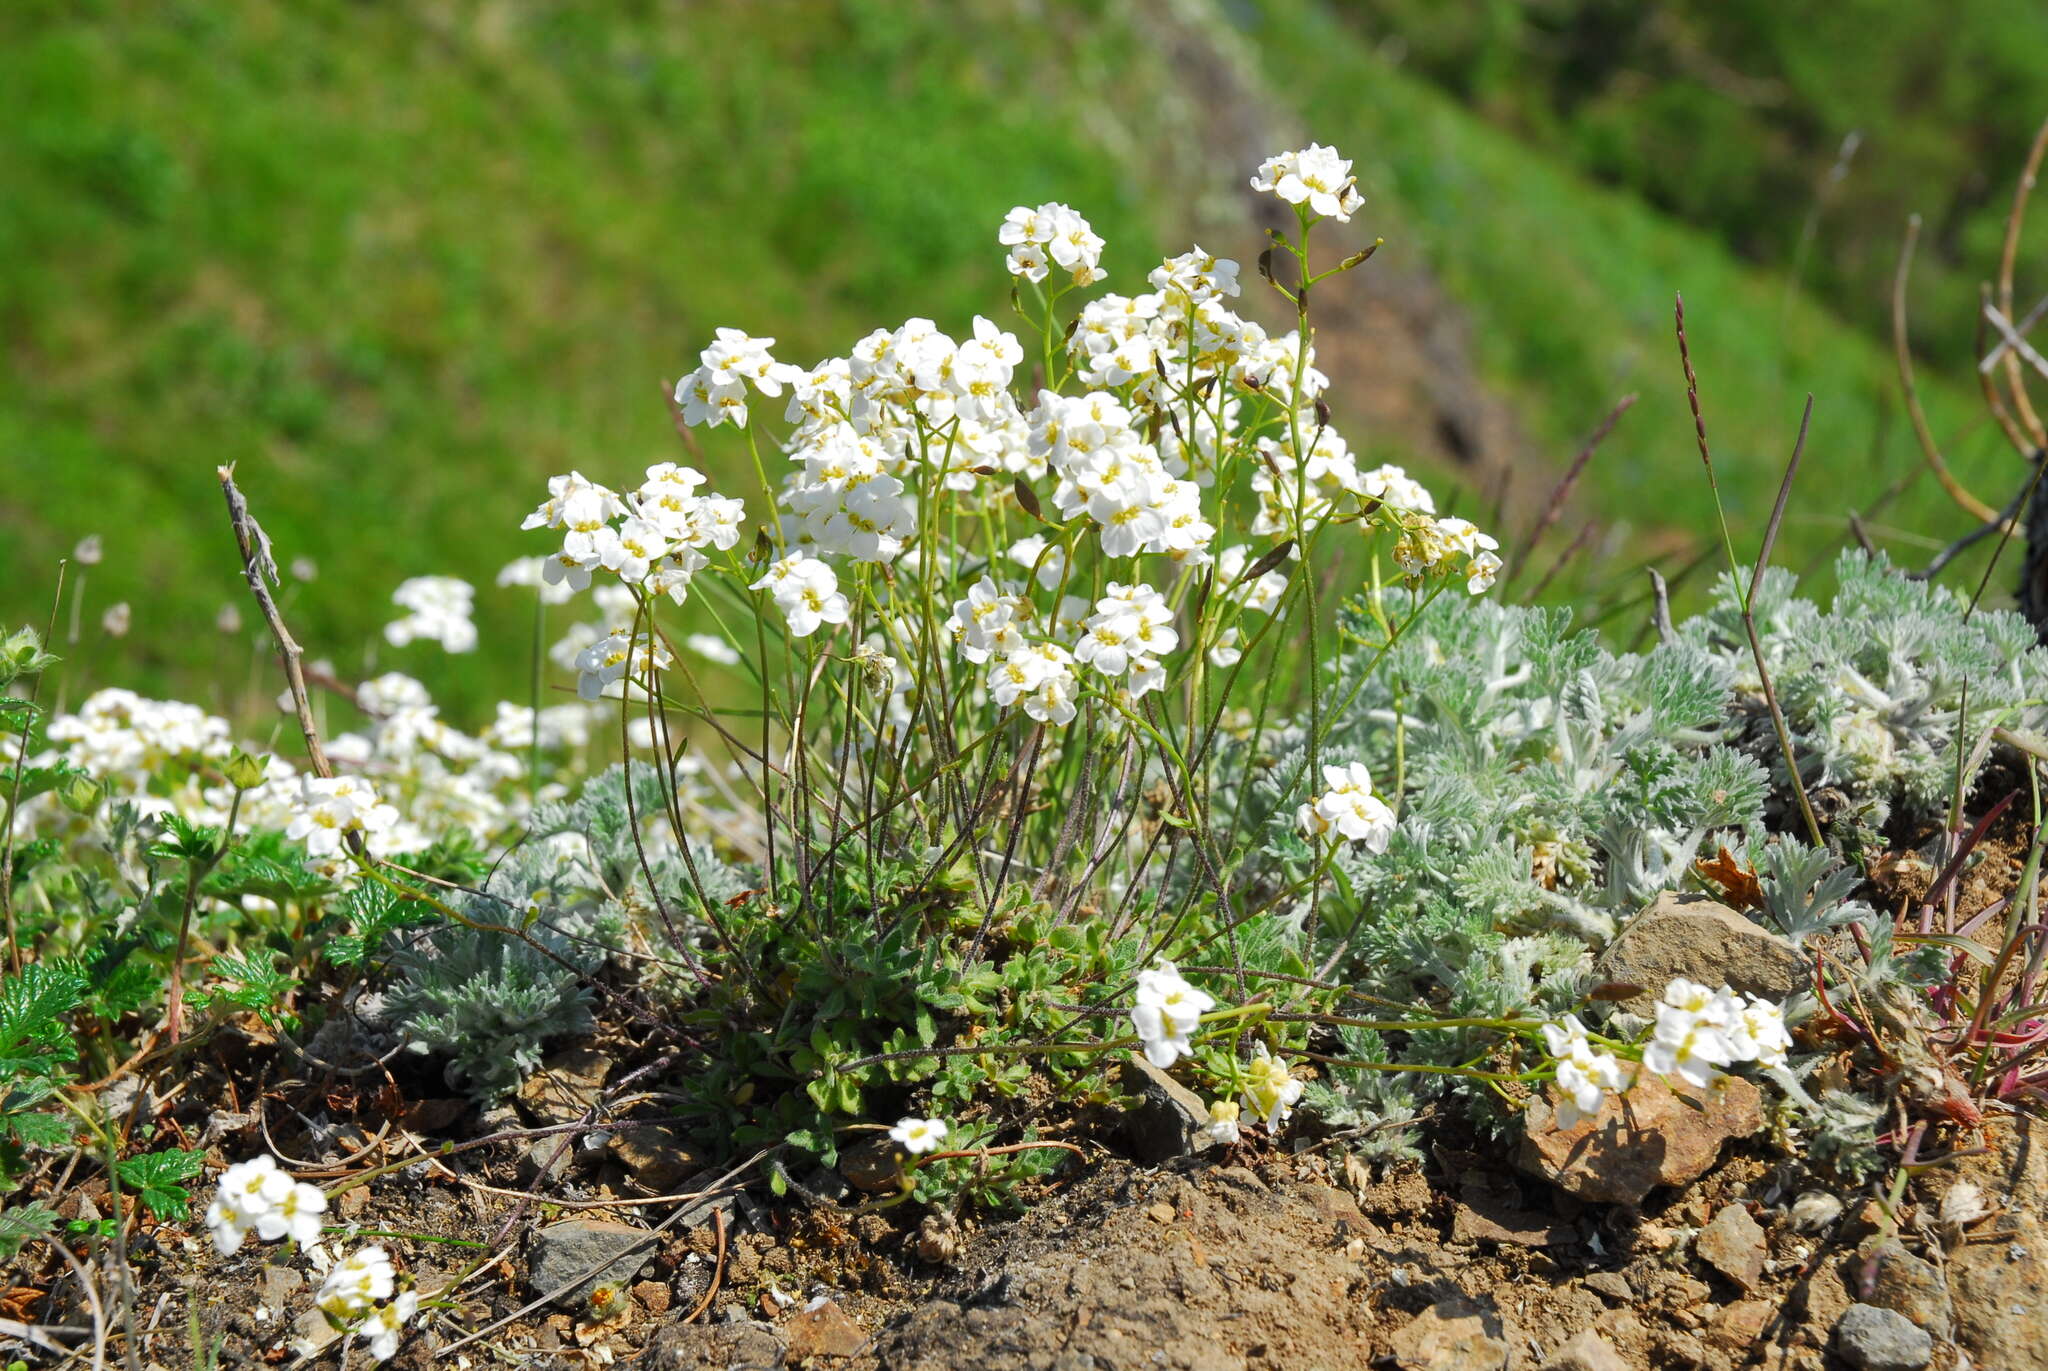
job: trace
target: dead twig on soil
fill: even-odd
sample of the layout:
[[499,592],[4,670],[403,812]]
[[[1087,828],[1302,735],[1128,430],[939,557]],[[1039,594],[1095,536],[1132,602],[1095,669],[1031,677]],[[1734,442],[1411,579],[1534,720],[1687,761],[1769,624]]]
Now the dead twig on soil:
[[713,1216],[717,1248],[714,1271],[705,1293],[699,1303],[681,1322],[687,1324],[693,1322],[707,1311],[720,1288],[728,1250],[727,1231],[723,1211],[715,1211]]

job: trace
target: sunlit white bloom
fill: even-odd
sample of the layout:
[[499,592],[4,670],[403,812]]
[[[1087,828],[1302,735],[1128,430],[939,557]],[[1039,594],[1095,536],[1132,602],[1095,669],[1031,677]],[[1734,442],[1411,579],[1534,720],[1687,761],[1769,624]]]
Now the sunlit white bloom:
[[346,1320],[367,1310],[376,1303],[392,1296],[396,1287],[396,1274],[391,1258],[381,1246],[366,1245],[345,1256],[331,1267],[316,1296],[316,1304],[325,1313],[338,1320]]
[[625,512],[623,503],[615,492],[572,471],[568,474],[551,477],[548,482],[549,497],[521,523],[522,530],[593,528]]
[[101,618],[101,628],[109,636],[119,638],[126,635],[132,625],[132,609],[128,602],[122,601],[109,606]]
[[251,1228],[293,1198],[295,1182],[279,1168],[274,1157],[267,1154],[228,1167],[221,1176],[215,1195],[204,1217],[217,1252],[223,1257],[235,1254]]
[[664,647],[658,643],[651,644],[644,635],[636,639],[625,633],[611,633],[593,643],[578,655],[575,665],[578,675],[578,694],[585,701],[595,701],[609,692],[611,687],[629,677],[644,679],[653,671],[668,668],[672,660]]
[[1284,1125],[1294,1104],[1304,1091],[1303,1083],[1293,1078],[1285,1062],[1272,1056],[1263,1042],[1256,1046],[1252,1059],[1245,1067],[1245,1082],[1241,1093],[1245,1106],[1261,1117],[1268,1128],[1276,1130]]
[[1332,148],[1312,143],[1306,150],[1280,153],[1265,160],[1250,181],[1252,189],[1273,194],[1291,204],[1306,205],[1313,214],[1346,222],[1361,202],[1349,160],[1343,158]]
[[889,1130],[889,1137],[913,1156],[937,1150],[949,1130],[947,1124],[941,1120],[905,1117]]
[[316,1186],[298,1181],[271,1208],[256,1216],[256,1231],[262,1240],[271,1241],[287,1238],[303,1249],[319,1241],[327,1203],[325,1194]]
[[1233,297],[1240,293],[1238,262],[1206,253],[1198,244],[1188,252],[1168,259],[1149,275],[1149,282],[1158,292],[1177,291],[1196,302],[1220,296]]
[[474,650],[478,635],[471,618],[474,590],[467,582],[448,576],[422,576],[403,581],[392,594],[393,603],[411,612],[405,617],[386,625],[383,636],[394,646],[403,646],[421,637],[436,642],[451,654]]
[[1224,1145],[1233,1145],[1241,1141],[1240,1119],[1241,1107],[1235,1100],[1219,1099],[1210,1104],[1208,1111],[1208,1121],[1202,1131],[1214,1142]]
[[304,845],[310,859],[338,856],[352,834],[368,846],[397,829],[401,818],[395,807],[381,800],[369,782],[357,776],[318,777],[303,776],[285,836]]
[[1370,773],[1362,762],[1345,765],[1327,765],[1323,767],[1326,790],[1312,802],[1299,807],[1297,814],[1298,825],[1307,836],[1316,837],[1335,831],[1343,840],[1362,843],[1372,853],[1385,852],[1397,824],[1391,809],[1373,794]]
[[1566,1015],[1559,1023],[1543,1025],[1541,1032],[1547,1049],[1557,1061],[1556,1080],[1562,1095],[1556,1107],[1556,1123],[1559,1128],[1569,1129],[1598,1112],[1607,1093],[1621,1093],[1628,1087],[1619,1060],[1610,1052],[1594,1048],[1583,1025],[1575,1015]]
[[807,637],[824,624],[844,624],[850,615],[850,604],[846,596],[839,592],[836,573],[822,560],[796,552],[776,562],[750,588],[769,590],[782,613],[792,637]]
[[1170,1067],[1179,1057],[1192,1054],[1191,1034],[1199,1027],[1201,1016],[1217,1004],[1214,998],[1185,980],[1171,961],[1160,960],[1153,968],[1139,972],[1132,1020],[1148,1060],[1160,1068]]
[[407,1290],[372,1312],[355,1330],[374,1359],[379,1362],[388,1361],[396,1354],[404,1326],[417,1312],[418,1298],[416,1291]]

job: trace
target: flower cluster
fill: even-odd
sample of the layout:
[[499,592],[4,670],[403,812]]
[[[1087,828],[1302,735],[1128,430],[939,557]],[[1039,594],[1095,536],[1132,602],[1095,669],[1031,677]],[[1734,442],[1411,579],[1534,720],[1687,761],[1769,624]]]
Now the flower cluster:
[[750,589],[767,589],[781,612],[793,637],[807,637],[826,624],[843,625],[850,615],[850,602],[840,591],[837,576],[829,564],[818,558],[801,553],[793,553],[772,564],[761,578],[751,584]]
[[1216,1005],[1214,997],[1186,982],[1172,962],[1161,960],[1152,968],[1138,973],[1136,999],[1131,1017],[1146,1056],[1154,1065],[1164,1068],[1192,1052],[1191,1034],[1199,1027],[1202,1016]]
[[1312,143],[1305,149],[1277,154],[1263,162],[1249,183],[1254,190],[1272,194],[1291,205],[1304,206],[1313,214],[1345,223],[1362,202],[1349,160],[1343,158],[1332,148]]
[[352,834],[368,845],[387,838],[401,826],[397,808],[381,800],[372,786],[358,776],[345,775],[326,779],[308,776],[301,779],[298,802],[285,831],[288,837],[303,844],[310,858],[318,859],[339,856]]
[[748,387],[768,398],[780,397],[784,386],[800,379],[803,373],[793,365],[775,362],[769,352],[776,339],[751,337],[738,329],[718,328],[715,342],[700,352],[700,366],[677,382],[674,397],[686,423],[714,427],[723,422],[742,429],[748,425]]
[[1373,793],[1370,774],[1363,762],[1344,765],[1325,765],[1323,769],[1326,789],[1311,802],[1301,805],[1297,811],[1297,822],[1304,834],[1314,839],[1334,832],[1345,841],[1361,843],[1369,853],[1385,852],[1397,825],[1393,811]]
[[418,1294],[410,1289],[396,1294],[397,1276],[391,1257],[382,1247],[374,1244],[361,1247],[333,1264],[316,1294],[316,1306],[338,1328],[353,1325],[352,1332],[363,1340],[376,1361],[387,1361],[395,1354],[402,1329],[418,1310]]
[[736,544],[744,514],[743,501],[697,492],[707,479],[691,467],[662,462],[648,467],[639,489],[623,496],[574,472],[549,479],[549,496],[521,523],[524,529],[549,528],[564,531],[562,549],[543,566],[544,583],[565,583],[575,591],[587,588],[596,569],[615,574],[628,586],[645,586],[651,593],[668,595],[677,605],[686,601],[691,578],[710,562],[706,549],[727,550]]
[[1658,1005],[1654,1032],[1643,1053],[1644,1065],[1661,1075],[1676,1076],[1698,1087],[1711,1086],[1722,1074],[1721,1067],[1750,1061],[1767,1069],[1784,1066],[1791,1042],[1780,1007],[1753,995],[1741,995],[1724,985],[1718,992],[1681,977],[1668,984]]
[[1463,570],[1469,592],[1477,596],[1492,586],[1502,566],[1496,540],[1462,518],[1443,517],[1408,519],[1394,550],[1394,558],[1406,576],[1418,582]]
[[1010,274],[1035,283],[1043,281],[1054,265],[1069,276],[1075,286],[1083,287],[1097,283],[1107,275],[1099,266],[1104,240],[1092,231],[1086,219],[1064,204],[1051,202],[1035,207],[1017,206],[1008,213],[999,231],[998,242],[1010,249],[1006,263]]
[[393,602],[410,613],[384,627],[384,637],[394,646],[404,646],[419,638],[434,641],[450,653],[465,653],[475,649],[479,637],[472,621],[474,590],[469,583],[451,576],[420,576],[404,580],[393,592]]
[[217,1253],[224,1257],[237,1253],[251,1229],[264,1241],[288,1239],[303,1249],[318,1241],[327,1204],[325,1195],[317,1186],[295,1181],[278,1167],[275,1158],[267,1154],[228,1167],[221,1177],[216,1194],[204,1217]]
[[1582,1022],[1574,1015],[1567,1014],[1558,1024],[1545,1024],[1541,1031],[1546,1048],[1556,1060],[1556,1080],[1562,1094],[1556,1108],[1557,1126],[1567,1129],[1598,1112],[1607,1093],[1624,1093],[1633,1077],[1624,1075],[1620,1060],[1612,1052],[1594,1047]]

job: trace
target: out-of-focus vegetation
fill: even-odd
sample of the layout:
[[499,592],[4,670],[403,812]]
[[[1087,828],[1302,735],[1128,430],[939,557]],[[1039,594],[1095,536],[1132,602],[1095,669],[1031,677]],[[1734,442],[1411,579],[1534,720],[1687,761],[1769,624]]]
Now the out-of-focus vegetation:
[[[1926,220],[1913,336],[1929,352],[1956,358],[1971,349],[1971,313],[1953,306],[1996,272],[2014,179],[2048,103],[2048,7],[2001,0],[1842,0],[1821,6],[1760,0],[1482,0],[1460,5],[1426,0],[1337,0],[1338,12],[1378,49],[1557,161],[1639,195],[1657,209],[1710,231],[1751,261],[1798,270],[1800,281],[1850,322],[1880,332],[1903,223],[1914,212]],[[2022,259],[2037,280],[2048,265],[2048,239],[2037,237]]]
[[[232,460],[282,550],[321,566],[288,604],[299,636],[344,673],[418,663],[376,640],[390,587],[408,575],[446,571],[478,582],[483,649],[441,678],[456,708],[500,697],[527,669],[530,600],[488,585],[545,473],[574,468],[613,478],[678,452],[660,394],[721,323],[776,337],[791,360],[842,353],[876,319],[926,315],[961,333],[975,312],[1004,315],[1007,287],[993,230],[1012,203],[1070,199],[1110,241],[1108,289],[1133,290],[1193,201],[1246,172],[1204,141],[1205,74],[1159,40],[1166,27],[1250,56],[1278,147],[1307,134],[1354,156],[1390,261],[1427,264],[1469,321],[1483,373],[1555,466],[1623,390],[1644,395],[1587,478],[1585,515],[1633,529],[1635,549],[1695,544],[1711,528],[1670,345],[1670,293],[1683,287],[1734,516],[1759,521],[1808,388],[1819,397],[1806,487],[1782,544],[1791,561],[1821,561],[1859,508],[1914,462],[1903,424],[1887,422],[1892,365],[1873,332],[1908,189],[1924,190],[1931,249],[1915,307],[1931,370],[1959,362],[1983,251],[2034,121],[2020,45],[1979,68],[1896,18],[1893,85],[1864,70],[1887,25],[1838,50],[1759,17],[1647,21],[1594,6],[1506,7],[1467,27],[1424,5],[1255,0],[1223,6],[778,0],[570,11],[521,4],[23,3],[0,9],[0,332],[0,619],[41,621],[58,559],[85,533],[104,534],[108,558],[88,573],[84,637],[111,601],[135,604],[123,680],[201,695],[255,649],[210,627],[218,607],[242,595],[211,472]],[[2013,473],[1967,392],[1930,375],[1927,403],[1959,469],[1998,500]],[[1678,61],[1728,50],[1815,109],[1790,133]],[[1786,281],[1819,183],[1846,128],[1866,128],[1866,146],[1820,216],[1796,283]],[[1581,67],[1547,33],[1608,32],[1623,51],[1557,112]],[[1954,511],[1913,489],[1881,518],[1939,543],[1960,529]],[[1611,134],[1608,160],[1591,155],[1596,125],[1629,130],[1632,110],[1679,141],[1683,156]],[[1685,91],[1725,132],[1681,138]],[[1899,203],[1850,213],[1881,171]],[[1835,113],[1880,92],[1891,125]],[[1206,244],[1251,263],[1257,240],[1248,220],[1235,241]],[[1352,427],[1352,441],[1407,458],[1387,437]],[[1942,99],[1902,85],[1912,59]],[[1962,27],[1993,31],[1986,3]]]

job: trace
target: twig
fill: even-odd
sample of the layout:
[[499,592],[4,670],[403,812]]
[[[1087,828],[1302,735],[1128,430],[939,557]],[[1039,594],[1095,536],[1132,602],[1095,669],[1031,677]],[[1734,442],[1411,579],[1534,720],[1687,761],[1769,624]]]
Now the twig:
[[712,1276],[704,1295],[696,1307],[681,1321],[686,1324],[692,1323],[708,1309],[721,1285],[727,1253],[727,1234],[723,1210],[715,1210],[713,1215],[716,1243],[716,1262]]
[[1950,470],[1938,447],[1918,395],[1907,337],[1906,316],[1906,290],[1913,256],[1921,225],[1920,216],[1909,216],[1893,285],[1892,316],[1895,359],[1910,420],[1927,464],[1952,500],[1980,521],[1997,517],[1994,510],[1963,487]]
[[1993,532],[2006,531],[2008,535],[2016,515],[2025,503],[2034,485],[2031,479],[2019,489],[2003,511],[1951,543],[1939,553],[1921,570],[1906,573],[1907,579],[1919,581],[1931,580],[1959,555]]
[[[300,664],[303,652],[286,627],[268,586],[282,581],[271,550],[270,540],[255,520],[233,478],[233,464],[216,468],[243,565],[244,575],[276,643],[298,721],[315,773],[324,779],[334,776],[312,716],[305,678]],[[351,843],[360,843],[352,833]]]
[[[2013,312],[2013,278],[2025,209],[2036,183],[2044,153],[2048,153],[2048,121],[2044,121],[2034,139],[2014,190],[2013,204],[2008,214],[1997,283],[1997,305],[2008,318]],[[2032,407],[2018,358],[2008,352],[2005,357],[2007,385],[2012,394],[2014,411],[2036,448],[2048,445],[2048,431]]]
[[1550,586],[1556,578],[1592,540],[1599,527],[1597,522],[1589,520],[1546,571],[1536,584],[1523,598],[1523,604],[1535,603]]
[[1675,634],[1670,611],[1668,584],[1660,572],[1654,568],[1645,568],[1651,583],[1654,603],[1652,621],[1661,644],[1668,644],[1674,641]]

